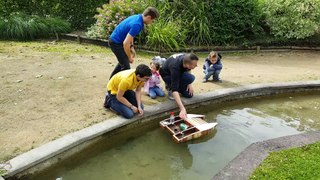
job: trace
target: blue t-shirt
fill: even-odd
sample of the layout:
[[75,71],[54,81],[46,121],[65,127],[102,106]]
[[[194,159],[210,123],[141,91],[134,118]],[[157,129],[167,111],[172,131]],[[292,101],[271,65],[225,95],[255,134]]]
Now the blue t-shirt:
[[143,30],[144,26],[143,19],[141,14],[136,14],[138,15],[134,15],[130,16],[124,20],[119,24],[117,26],[112,33],[110,37],[110,39],[115,43],[119,43],[117,44],[123,43],[128,33],[132,36],[134,37],[136,36]]

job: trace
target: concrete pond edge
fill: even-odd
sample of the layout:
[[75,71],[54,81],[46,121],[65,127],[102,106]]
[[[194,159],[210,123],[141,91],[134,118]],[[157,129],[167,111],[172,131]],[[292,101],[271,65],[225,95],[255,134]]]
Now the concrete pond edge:
[[[158,121],[154,118],[163,118],[168,116],[167,112],[177,110],[176,104],[172,101],[168,101],[152,106],[147,106],[145,109],[145,115],[142,117],[136,117],[130,120],[119,117],[112,118],[91,126],[69,134],[24,153],[10,160],[3,166],[7,173],[3,176],[5,179],[10,178],[20,177],[40,171],[52,166],[57,163],[62,159],[67,158],[89,147],[101,138],[118,129],[124,128],[128,126],[138,126],[145,122]],[[195,108],[203,105],[214,104],[240,100],[257,97],[266,96],[289,93],[309,92],[314,91],[320,91],[320,80],[316,80],[312,81],[287,82],[281,83],[269,83],[248,85],[234,88],[221,89],[210,92],[197,95],[190,99],[183,99],[185,105],[189,108]]]
[[291,148],[296,148],[315,143],[320,141],[320,131],[315,131],[313,132],[305,133],[277,138],[269,140],[258,142],[252,144],[244,150],[225,166],[219,173],[215,175],[212,179],[217,180],[244,180],[248,179],[254,170],[260,165],[263,160],[267,158],[270,153],[274,151],[278,151]]

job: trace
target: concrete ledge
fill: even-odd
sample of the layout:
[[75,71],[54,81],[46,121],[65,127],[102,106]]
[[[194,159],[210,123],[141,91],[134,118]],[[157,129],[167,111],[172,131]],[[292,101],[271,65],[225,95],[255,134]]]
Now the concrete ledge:
[[[110,133],[115,130],[123,128],[132,125],[138,126],[142,123],[159,121],[162,118],[168,116],[164,113],[177,109],[176,105],[171,100],[154,106],[146,107],[144,117],[137,117],[131,120],[129,120],[119,117],[113,118],[78,131],[73,133],[68,134],[58,139],[43,145],[30,151],[20,155],[12,159],[7,162],[9,165],[5,167],[7,171],[5,178],[14,177],[18,177],[38,171],[51,166],[60,160],[68,157],[88,147],[103,135]],[[189,108],[194,108],[201,105],[216,104],[255,97],[273,95],[287,93],[293,93],[315,91],[320,91],[320,81],[307,81],[305,82],[292,82],[282,83],[260,84],[250,85],[241,87],[217,90],[215,91],[198,95],[190,99],[183,99],[185,105]]]
[[251,174],[269,154],[270,152],[277,151],[284,149],[299,147],[306,145],[315,143],[320,141],[320,131],[315,131],[317,132],[313,132],[295,135],[283,137],[278,138],[255,143],[252,144],[243,151],[236,157],[224,168],[211,179],[218,180],[244,180],[248,179]]

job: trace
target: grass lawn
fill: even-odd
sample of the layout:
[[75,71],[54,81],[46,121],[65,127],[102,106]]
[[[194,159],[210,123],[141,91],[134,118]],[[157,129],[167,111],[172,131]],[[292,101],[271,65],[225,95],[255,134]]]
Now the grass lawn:
[[253,173],[249,179],[253,180],[258,179],[282,179],[280,180],[289,179],[305,179],[309,180],[314,179],[320,179],[320,142],[313,144],[298,148],[290,149],[276,152],[272,152],[260,165]]

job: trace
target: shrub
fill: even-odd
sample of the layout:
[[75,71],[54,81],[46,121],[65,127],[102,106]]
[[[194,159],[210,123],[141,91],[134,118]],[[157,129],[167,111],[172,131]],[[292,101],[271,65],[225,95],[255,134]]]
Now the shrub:
[[159,51],[168,50],[176,50],[183,46],[186,38],[186,31],[182,29],[181,24],[181,22],[175,22],[171,21],[167,22],[165,20],[161,19],[155,23],[147,29],[148,34],[147,37],[147,41],[146,43],[151,49]]
[[110,4],[105,4],[100,8],[97,9],[98,13],[99,14],[95,15],[96,23],[88,29],[88,31],[86,35],[93,38],[103,38],[107,39],[111,34],[115,27],[123,20],[129,16],[135,14],[142,13],[147,6],[145,2],[140,0],[114,0],[109,3]]
[[213,43],[218,44],[238,43],[258,35],[262,34],[261,21],[261,15],[262,13],[259,8],[257,0],[217,0],[210,2],[208,6],[210,7],[206,12],[211,12],[210,23],[210,35]]
[[3,17],[0,18],[0,39],[9,39],[28,40],[43,37],[48,37],[57,33],[63,33],[70,32],[71,28],[70,23],[67,22],[58,18],[49,17],[45,18],[35,15],[31,16],[21,13],[14,13],[9,16],[5,18]]
[[103,4],[108,2],[108,0],[76,0],[78,1],[70,0],[11,0],[0,0],[0,16],[5,17],[9,16],[12,12],[22,12],[29,15],[35,15],[44,16],[51,15],[49,16],[59,17],[66,20],[71,23],[73,28],[82,29],[86,28],[95,22],[93,17],[96,12],[96,8]]
[[288,38],[301,39],[312,36],[319,30],[320,16],[320,0],[265,0],[264,3],[264,11],[266,16],[266,20],[271,29],[271,33],[278,37],[283,38]]
[[182,25],[188,31],[186,40],[190,46],[191,45],[227,44],[238,40],[242,40],[253,36],[262,30],[259,22],[261,17],[261,13],[258,7],[257,0],[214,0],[216,1],[208,0],[167,0],[163,0],[163,2],[160,6],[160,10],[161,18],[172,20],[178,19],[182,20]]

